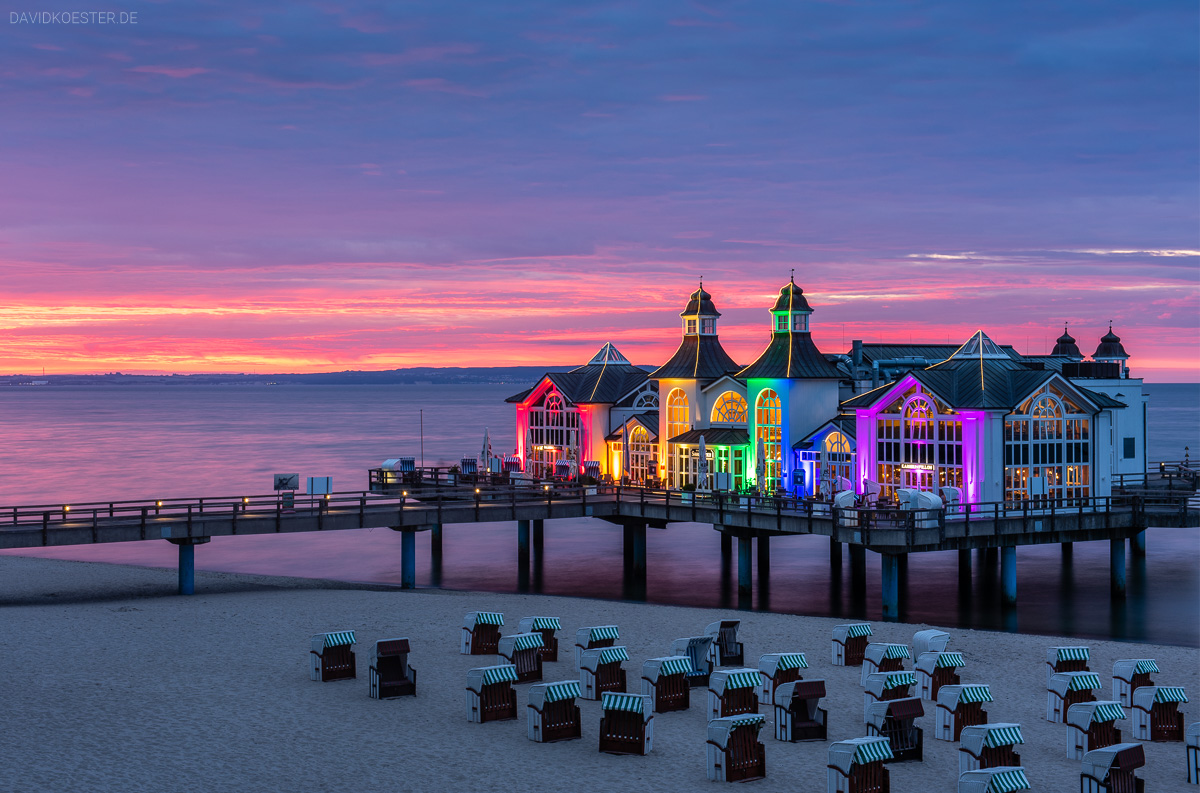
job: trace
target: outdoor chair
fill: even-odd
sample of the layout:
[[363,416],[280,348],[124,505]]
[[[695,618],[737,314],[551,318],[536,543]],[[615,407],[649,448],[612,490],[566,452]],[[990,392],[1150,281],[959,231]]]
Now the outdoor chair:
[[518,633],[500,637],[497,652],[504,661],[515,666],[518,683],[523,683],[542,680],[542,659],[540,653],[543,643],[542,633]]
[[781,684],[772,691],[776,740],[791,742],[821,740],[827,740],[828,712],[819,706],[826,693],[825,680],[801,680]]
[[1184,715],[1178,711],[1179,704],[1189,702],[1183,687],[1163,686],[1143,686],[1133,693],[1133,728],[1132,739],[1141,741],[1164,742],[1175,742],[1182,741],[1184,736]]
[[517,679],[515,666],[508,664],[470,669],[467,674],[466,699],[468,722],[478,723],[517,719],[516,693],[511,686]]
[[1124,707],[1132,707],[1132,693],[1139,687],[1153,685],[1151,674],[1160,672],[1155,659],[1130,659],[1115,661],[1113,668],[1113,690],[1112,699],[1119,701]]
[[1056,673],[1067,672],[1076,672],[1089,671],[1088,663],[1090,656],[1090,648],[1083,646],[1064,646],[1060,647],[1050,647],[1047,651],[1047,681]]
[[583,699],[599,700],[604,692],[622,693],[626,692],[626,671],[621,667],[622,662],[629,659],[626,648],[622,646],[593,648],[583,651],[580,663],[580,680]]
[[1014,746],[1025,743],[1019,725],[1012,723],[996,723],[964,727],[960,735],[959,758],[959,770],[961,775],[964,771],[1021,765],[1020,756]]
[[518,624],[518,631],[522,633],[538,633],[542,634],[543,644],[538,650],[543,663],[557,662],[559,642],[556,633],[561,627],[559,619],[548,617],[523,617]]
[[888,701],[913,697],[912,690],[915,684],[915,678],[912,672],[900,671],[875,673],[868,676],[864,688],[864,722],[867,721],[870,706],[877,701]]
[[916,657],[915,672],[919,695],[925,700],[936,701],[938,690],[944,685],[954,685],[961,682],[958,672],[965,664],[962,654],[958,652],[931,651],[921,653]]
[[353,648],[356,636],[352,630],[313,634],[310,645],[310,679],[314,681],[326,682],[356,678],[356,658]]
[[867,622],[834,626],[833,630],[832,647],[832,664],[839,666],[857,666],[863,663],[865,649],[868,643],[868,637],[872,635],[872,628]]
[[912,654],[917,657],[926,652],[945,652],[951,636],[946,632],[935,629],[927,629],[916,632],[913,637]]
[[609,692],[604,692],[601,701],[603,713],[600,726],[599,751],[616,754],[646,755],[653,749],[653,713],[647,697],[641,695]]
[[552,683],[540,683],[530,686],[527,708],[527,735],[531,741],[546,743],[581,738],[581,721],[580,708],[574,703],[580,692],[579,683],[574,680]]
[[939,691],[936,708],[935,731],[935,739],[956,742],[960,740],[962,729],[967,726],[979,726],[987,723],[988,719],[987,713],[983,708],[983,703],[993,701],[989,686],[980,684],[943,686]]
[[883,764],[893,759],[889,741],[881,737],[862,737],[832,743],[828,749],[827,778],[827,793],[890,793],[889,771]]
[[671,651],[672,655],[681,655],[689,657],[693,670],[686,676],[689,687],[708,686],[713,666],[710,654],[710,649],[714,638],[707,636],[697,637],[687,637],[676,639],[672,644]]
[[577,631],[574,652],[575,663],[578,668],[584,650],[603,647],[613,647],[619,636],[618,626],[613,625],[581,628]]
[[1099,677],[1092,672],[1075,671],[1055,673],[1051,677],[1047,691],[1047,720],[1056,723],[1064,723],[1066,713],[1071,706],[1078,703],[1097,701],[1096,693],[1101,687]]
[[765,746],[758,740],[759,733],[765,722],[764,716],[757,714],[744,714],[737,716],[725,717],[709,720],[707,728],[706,755],[708,779],[716,781],[739,782],[765,778]]
[[809,668],[804,653],[775,653],[760,656],[758,667],[761,678],[761,700],[768,703],[773,701],[773,692],[778,685],[802,679],[801,670]]
[[902,671],[904,667],[904,660],[911,657],[909,648],[906,644],[886,643],[871,643],[866,646],[861,671],[860,684],[865,686],[867,678],[870,674],[881,672],[896,671]]
[[1080,793],[1143,793],[1145,786],[1144,781],[1136,776],[1136,769],[1145,766],[1145,758],[1143,746],[1139,743],[1123,743],[1088,752],[1082,760]]
[[1122,736],[1116,722],[1127,718],[1121,703],[1115,701],[1098,701],[1074,704],[1068,710],[1065,722],[1068,726],[1066,753],[1068,759],[1080,761],[1088,751],[1122,743]]
[[868,735],[877,735],[888,739],[893,757],[891,761],[900,762],[912,760],[919,761],[923,760],[923,730],[915,724],[915,719],[923,716],[924,712],[921,699],[914,697],[905,699],[875,702],[871,707],[867,724]]
[[742,666],[744,662],[744,649],[743,644],[737,641],[737,637],[740,621],[736,620],[725,620],[712,623],[705,628],[705,634],[714,639],[711,651],[716,666]]
[[708,691],[709,719],[738,715],[746,713],[757,713],[759,704],[758,695],[760,677],[758,670],[744,668],[738,669],[714,671],[710,678]]
[[651,697],[654,712],[659,713],[686,710],[690,707],[690,688],[687,678],[692,669],[690,659],[685,655],[648,659],[643,665],[641,680],[641,694]]
[[959,793],[1012,793],[1016,791],[1029,790],[1030,786],[1024,768],[1016,766],[1006,766],[967,771],[960,774],[957,789]]
[[464,618],[460,654],[473,655],[492,655],[497,653],[500,635],[499,627],[504,625],[503,613],[489,612],[470,612]]
[[1188,782],[1192,784],[1200,784],[1200,722],[1194,722],[1188,726],[1185,737],[1186,747],[1186,762]]
[[376,699],[387,699],[404,696],[416,696],[415,670],[406,662],[410,648],[408,638],[395,638],[376,641],[372,649],[369,672],[369,697]]

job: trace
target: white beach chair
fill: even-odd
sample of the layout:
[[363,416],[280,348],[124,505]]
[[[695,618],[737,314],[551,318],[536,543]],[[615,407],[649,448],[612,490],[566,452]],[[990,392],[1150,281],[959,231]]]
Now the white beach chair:
[[469,722],[476,723],[516,719],[517,715],[516,692],[512,689],[512,683],[517,681],[516,668],[510,664],[504,664],[472,669],[467,672],[466,699],[467,718]]
[[989,686],[981,684],[945,685],[938,692],[935,722],[935,739],[949,741],[958,741],[963,727],[987,724],[987,712],[982,707],[984,703],[993,701]]
[[1095,673],[1079,671],[1056,673],[1052,675],[1047,688],[1047,720],[1056,723],[1063,723],[1067,712],[1071,705],[1079,703],[1097,701],[1096,693],[1101,687],[1099,677]]
[[518,627],[518,633],[541,633],[543,640],[543,646],[538,650],[543,663],[557,662],[559,641],[555,632],[561,629],[559,618],[547,617],[524,617],[519,620]]
[[310,639],[310,679],[314,681],[326,682],[356,678],[356,657],[352,647],[356,644],[354,631],[337,631],[314,634]]
[[499,627],[504,625],[503,614],[496,612],[470,612],[465,616],[463,621],[460,654],[473,655],[487,655],[496,654],[500,636]]
[[692,664],[692,671],[687,676],[687,680],[690,687],[707,687],[713,667],[711,656],[711,646],[713,642],[713,638],[709,636],[697,636],[695,637],[685,637],[674,640],[671,647],[671,654],[675,656],[687,656]]
[[1080,761],[1088,751],[1122,743],[1122,736],[1116,722],[1126,718],[1126,714],[1120,703],[1114,700],[1078,703],[1073,705],[1068,709],[1065,722],[1068,726],[1067,736],[1066,753],[1068,759]]
[[886,643],[870,643],[866,647],[862,664],[860,684],[865,686],[867,678],[871,673],[892,671],[902,671],[904,667],[904,660],[911,657],[909,648],[906,644]]
[[1153,684],[1151,674],[1160,672],[1155,659],[1127,659],[1115,661],[1113,669],[1112,699],[1120,702],[1124,707],[1132,707],[1132,692],[1139,687]]
[[709,720],[748,713],[757,713],[759,704],[758,697],[760,675],[757,669],[742,668],[738,669],[718,670],[711,673],[708,690],[708,700]]
[[1081,793],[1124,793],[1124,791],[1142,791],[1144,786],[1136,784],[1140,781],[1136,776],[1136,769],[1145,766],[1144,748],[1138,743],[1124,743],[1091,751],[1085,755],[1081,764]]
[[773,698],[773,692],[776,687],[784,683],[802,679],[801,670],[809,668],[804,653],[773,653],[760,656],[758,667],[762,680],[760,692],[760,699],[764,702],[771,702]]
[[926,652],[942,652],[946,650],[950,637],[948,633],[935,629],[927,629],[916,632],[913,637],[912,654],[917,657]]
[[577,630],[574,651],[574,658],[577,669],[581,660],[583,651],[590,649],[615,646],[615,642],[619,639],[619,628],[614,625],[607,625],[581,628]]
[[828,712],[819,706],[826,693],[825,680],[800,680],[781,684],[773,690],[772,701],[774,709],[775,736],[777,740],[791,742],[817,740],[827,740]]
[[1187,727],[1185,738],[1186,748],[1186,759],[1188,782],[1192,784],[1200,784],[1200,722],[1194,722]]
[[530,741],[546,743],[581,738],[581,721],[580,710],[574,701],[580,694],[579,682],[572,680],[552,683],[538,683],[530,687],[527,706],[527,735]]
[[1182,741],[1184,736],[1184,715],[1178,711],[1179,704],[1189,702],[1183,687],[1150,685],[1138,688],[1133,694],[1132,717],[1133,728],[1132,739],[1141,741],[1164,742],[1175,742]]
[[1060,646],[1047,648],[1047,683],[1055,673],[1064,672],[1089,671],[1088,663],[1090,658],[1090,649],[1085,646]]
[[1009,766],[1018,766],[1022,763],[1014,746],[1024,743],[1019,724],[1011,723],[997,723],[964,727],[960,736],[959,759],[959,774],[971,770]]
[[1012,793],[1023,790],[1029,790],[1030,786],[1023,767],[1013,767],[1009,766],[966,771],[960,774],[958,785],[958,793]]
[[868,637],[872,635],[872,629],[869,623],[855,623],[835,626],[833,630],[832,641],[832,663],[836,666],[856,666],[863,663],[863,657],[868,641]]
[[601,702],[603,713],[600,727],[599,748],[602,753],[645,755],[653,750],[653,717],[652,706],[647,697],[641,695],[610,692],[604,692]]
[[744,662],[744,645],[736,639],[741,622],[737,620],[724,620],[710,623],[705,630],[705,634],[713,638],[713,642],[710,648],[710,653],[714,666],[742,666]]
[[942,685],[953,685],[961,682],[958,670],[966,665],[961,652],[928,651],[916,656],[915,673],[919,695],[925,700],[936,701],[937,691]]
[[504,661],[515,666],[519,683],[523,683],[542,680],[543,671],[540,651],[543,646],[543,638],[541,633],[532,632],[512,634],[499,638],[497,652]]
[[622,662],[630,659],[624,646],[590,648],[582,651],[580,662],[580,681],[583,699],[600,700],[603,693],[607,692],[618,693],[626,693],[626,671],[621,667]]
[[835,742],[829,746],[827,766],[827,793],[873,793],[890,790],[889,771],[883,764],[893,759],[889,741],[881,737],[862,737]]
[[708,779],[715,781],[737,782],[765,778],[765,747],[757,738],[765,722],[764,716],[757,714],[742,714],[742,715],[718,718],[709,721],[707,728],[706,754]]
[[915,724],[915,720],[925,715],[922,702],[917,696],[909,698],[875,702],[869,709],[866,727],[869,735],[878,735],[888,739],[894,759],[899,762],[910,760],[921,761],[923,757],[923,730]]
[[912,672],[901,671],[868,674],[864,689],[864,724],[868,721],[869,707],[876,702],[908,698],[912,696],[912,689],[915,685],[915,677]]
[[369,671],[369,697],[376,699],[387,699],[416,694],[415,671],[407,662],[410,645],[407,637],[378,640],[372,648]]
[[687,678],[693,669],[689,658],[683,655],[649,659],[643,663],[641,679],[641,693],[652,698],[653,710],[658,713],[686,710],[690,707],[690,688]]

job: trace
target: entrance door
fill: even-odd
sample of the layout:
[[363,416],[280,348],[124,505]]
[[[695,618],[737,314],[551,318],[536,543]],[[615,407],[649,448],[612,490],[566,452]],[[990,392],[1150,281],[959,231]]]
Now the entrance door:
[[904,469],[904,486],[907,488],[931,491],[933,490],[933,471],[928,470],[910,469]]

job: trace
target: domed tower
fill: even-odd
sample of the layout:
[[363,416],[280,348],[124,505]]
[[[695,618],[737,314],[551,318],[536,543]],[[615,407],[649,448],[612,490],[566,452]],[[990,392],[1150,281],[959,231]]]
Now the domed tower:
[[1081,361],[1084,357],[1078,347],[1074,338],[1069,334],[1066,324],[1062,335],[1057,339],[1056,344],[1050,355],[1070,357],[1073,361]]
[[1113,362],[1119,365],[1121,378],[1127,377],[1128,369],[1126,362],[1130,356],[1123,347],[1120,337],[1113,333],[1111,320],[1109,330],[1101,339],[1099,345],[1093,355],[1093,360],[1099,362]]

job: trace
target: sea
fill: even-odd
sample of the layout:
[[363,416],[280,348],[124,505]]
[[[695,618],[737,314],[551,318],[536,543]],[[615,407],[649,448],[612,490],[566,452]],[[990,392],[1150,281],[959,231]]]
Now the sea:
[[[331,477],[336,491],[365,490],[368,470],[390,457],[413,456],[432,466],[479,455],[486,431],[496,455],[514,449],[514,409],[503,400],[524,386],[512,385],[47,386],[0,389],[0,515],[5,506],[177,497],[227,497],[269,493],[276,473]],[[1018,605],[1009,609],[1000,603],[996,554],[976,553],[970,581],[959,581],[957,552],[911,554],[900,612],[905,621],[957,627],[1192,646],[1200,646],[1200,530],[1150,528],[1145,558],[1129,556],[1127,599],[1114,603],[1109,596],[1109,543],[1077,543],[1067,558],[1057,545],[1018,548]],[[217,538],[196,550],[199,570],[326,579],[399,586],[400,534],[385,529]],[[758,576],[751,608],[784,613],[875,620],[881,615],[879,562],[869,553],[865,588],[851,585],[848,554],[839,568],[831,567],[826,537],[800,536],[772,540],[770,576]],[[646,600],[657,603],[734,609],[738,606],[735,579],[722,559],[718,533],[706,524],[684,524],[648,531]],[[546,521],[544,553],[534,591],[557,595],[621,600],[631,591],[623,577],[622,530],[597,518]],[[529,584],[518,577],[516,528],[511,522],[445,526],[439,586],[458,590],[516,592]],[[1148,459],[1175,460],[1200,454],[1200,384],[1150,384]],[[7,551],[16,555],[160,567],[175,567],[177,550],[164,540]],[[418,586],[434,586],[427,532],[417,536]]]

